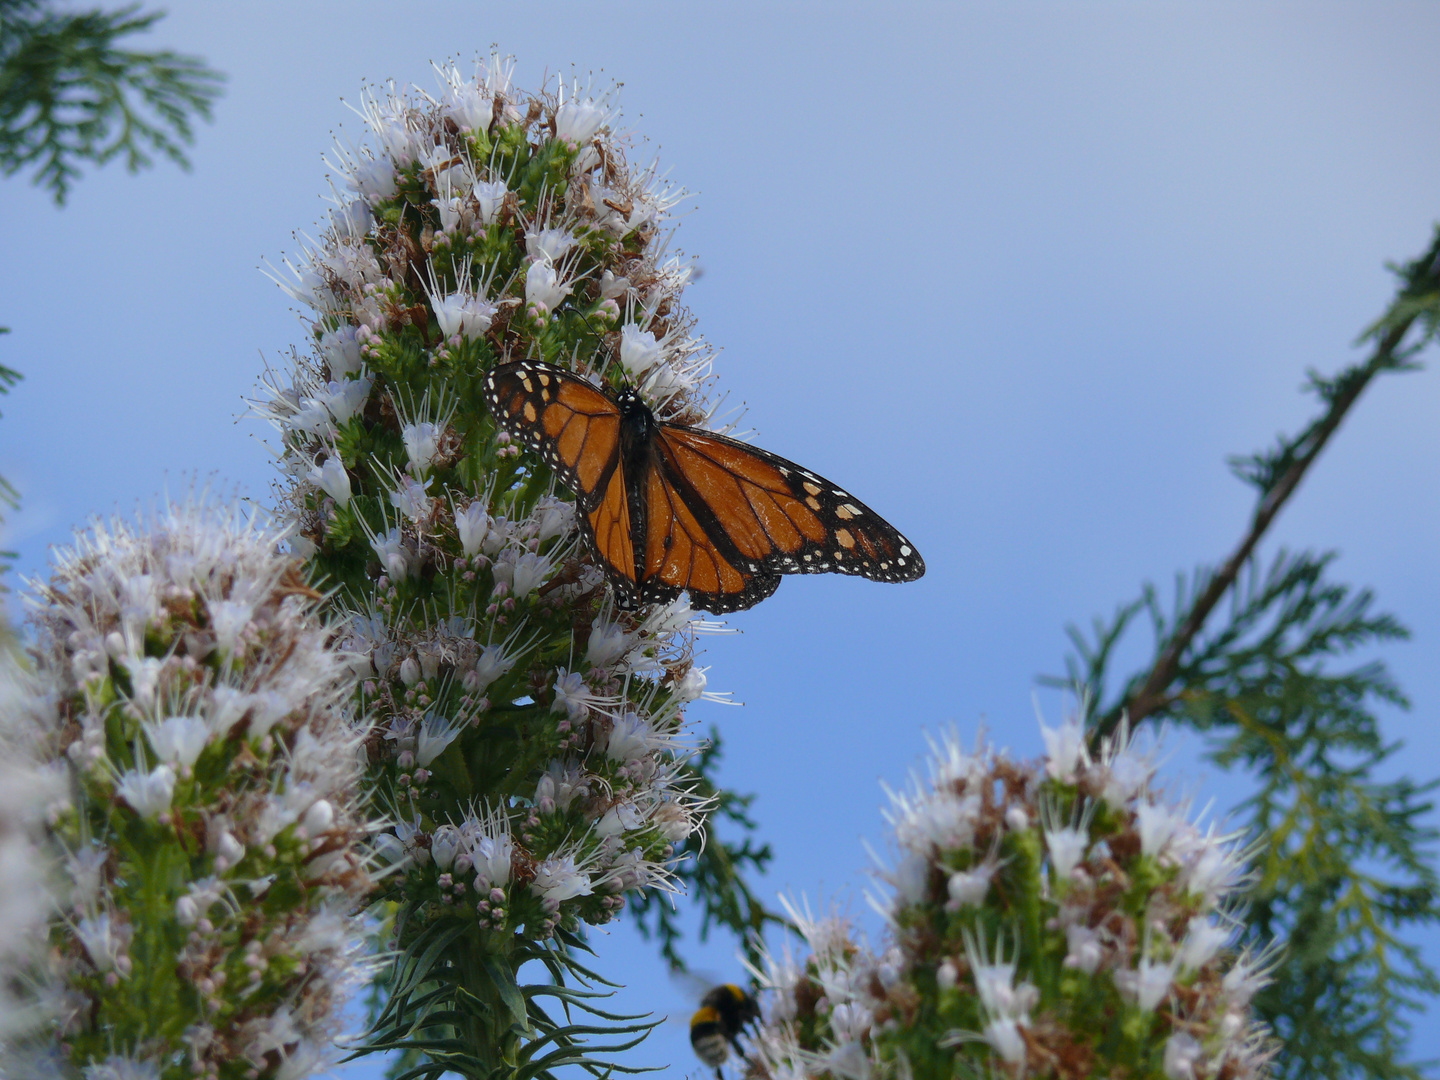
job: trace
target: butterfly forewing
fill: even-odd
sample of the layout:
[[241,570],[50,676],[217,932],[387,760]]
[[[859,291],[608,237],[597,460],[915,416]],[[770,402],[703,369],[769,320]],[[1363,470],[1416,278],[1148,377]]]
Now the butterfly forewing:
[[819,520],[791,496],[783,477],[772,465],[755,457],[752,451],[711,438],[691,429],[663,425],[656,446],[668,476],[695,512],[709,527],[710,535],[724,538],[747,568],[758,569],[763,560],[796,550],[803,544],[802,528],[816,541],[824,538]]
[[689,484],[677,484],[683,491],[705,501],[726,534],[746,556],[754,558],[759,566],[783,573],[841,572],[888,582],[912,581],[924,574],[924,562],[906,538],[856,498],[829,481],[777,455],[719,435],[676,425],[662,424],[660,437],[676,472]]
[[486,382],[487,397],[498,422],[512,435],[540,455],[563,485],[574,493],[581,510],[589,514],[603,498],[619,459],[620,414],[612,398],[582,379],[549,365],[521,362],[499,366],[491,371]]

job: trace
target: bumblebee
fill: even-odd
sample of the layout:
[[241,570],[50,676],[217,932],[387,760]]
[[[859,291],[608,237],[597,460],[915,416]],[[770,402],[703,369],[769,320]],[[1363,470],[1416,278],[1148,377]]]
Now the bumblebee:
[[708,991],[702,1000],[700,1008],[693,1014],[690,1024],[690,1041],[695,1052],[702,1062],[716,1069],[717,1077],[724,1079],[719,1067],[729,1059],[732,1048],[737,1057],[742,1054],[737,1038],[746,1026],[758,1022],[760,1015],[758,1003],[754,997],[737,985],[722,984]]

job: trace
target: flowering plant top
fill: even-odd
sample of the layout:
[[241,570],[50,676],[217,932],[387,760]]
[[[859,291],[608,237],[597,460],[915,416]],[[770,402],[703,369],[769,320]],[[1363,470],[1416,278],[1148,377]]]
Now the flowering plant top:
[[[363,980],[361,907],[371,888],[360,750],[367,730],[353,715],[352,676],[296,559],[277,550],[284,535],[271,525],[198,499],[168,507],[149,521],[96,523],[56,556],[52,579],[31,584],[37,672],[30,683],[29,737],[50,763],[68,771],[70,797],[47,816],[49,846],[55,851],[58,917],[51,919],[48,962],[40,976],[49,1046],[18,1040],[0,1060],[5,1075],[66,1076],[64,1065],[48,1057],[55,1047],[86,1075],[176,1080],[182,1078],[301,1077],[332,1062],[344,998]],[[0,749],[16,757],[18,725],[3,725]]]
[[1189,1080],[1205,1077],[1244,1080],[1266,1076],[1276,1047],[1270,1030],[1253,1018],[1252,997],[1266,982],[1276,957],[1234,948],[1240,931],[1236,906],[1250,875],[1239,836],[1201,828],[1155,784],[1153,758],[1132,746],[1123,728],[1092,761],[1081,724],[1074,720],[1057,729],[1045,728],[1046,760],[1023,764],[983,743],[971,754],[952,736],[934,745],[929,778],[891,796],[889,818],[899,859],[882,875],[894,892],[874,904],[887,922],[885,948],[873,950],[838,916],[818,918],[789,905],[811,955],[798,960],[788,949],[770,955],[756,975],[763,987],[764,1017],[749,1054],[752,1074],[761,1077],[949,1077],[962,1074],[1078,1080],[1094,1076]]
[[[693,765],[683,709],[706,694],[706,676],[693,664],[693,634],[716,625],[695,619],[684,600],[634,612],[617,611],[577,534],[574,503],[545,466],[498,429],[483,396],[486,373],[503,361],[538,358],[612,385],[629,380],[659,416],[703,424],[710,355],[679,300],[690,270],[669,247],[668,214],[683,193],[664,186],[656,166],[630,167],[611,92],[597,95],[563,82],[531,96],[514,89],[508,62],[491,61],[472,78],[446,67],[438,97],[413,91],[367,95],[361,108],[369,140],[336,150],[344,185],[325,229],[277,279],[306,308],[313,346],[284,376],[271,372],[257,407],[281,432],[279,503],[294,527],[296,549],[336,588],[362,705],[377,723],[367,747],[370,777],[395,824],[378,839],[378,853],[393,865],[381,895],[393,902],[398,943],[410,959],[452,966],[457,997],[433,1009],[470,1012],[489,1035],[469,1035],[475,1072],[489,1069],[546,1022],[522,1006],[513,973],[547,940],[614,917],[631,890],[666,887],[687,843],[698,848],[709,797]],[[379,1027],[407,1031],[414,1018],[393,1003]],[[438,1038],[431,1058],[452,1050]]]

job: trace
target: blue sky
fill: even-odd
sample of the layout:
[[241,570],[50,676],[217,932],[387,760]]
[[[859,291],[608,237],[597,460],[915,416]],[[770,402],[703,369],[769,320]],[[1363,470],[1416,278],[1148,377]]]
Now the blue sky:
[[[674,180],[697,192],[678,241],[705,269],[686,297],[720,356],[720,382],[766,446],[841,482],[912,537],[930,567],[921,583],[891,587],[843,577],[794,578],[707,647],[712,688],[731,689],[746,708],[698,707],[727,737],[726,783],[749,792],[777,858],[763,889],[841,898],[865,922],[862,837],[881,838],[879,780],[900,783],[923,751],[923,731],[980,726],[1023,755],[1039,747],[1031,701],[1035,675],[1061,670],[1065,624],[1110,611],[1140,586],[1225,554],[1241,533],[1251,502],[1223,462],[1303,423],[1314,406],[1297,392],[1306,367],[1334,371],[1392,291],[1383,263],[1420,252],[1440,211],[1440,68],[1434,62],[1440,11],[1433,3],[766,5],[174,2],[153,40],[204,56],[231,77],[213,124],[201,128],[190,174],[165,165],[133,177],[114,167],[84,179],[63,211],[17,177],[5,184],[0,360],[26,373],[0,420],[0,470],[25,493],[8,538],[27,574],[89,514],[125,510],[198,472],[266,500],[271,468],[262,424],[239,416],[263,363],[302,339],[289,299],[260,273],[321,216],[325,152],[365,79],[435,84],[428,62],[500,48],[517,56],[522,86],[573,68],[623,82],[624,122],[652,141]],[[1383,381],[1363,399],[1265,545],[1339,549],[1338,577],[1370,587],[1415,633],[1384,653],[1415,705],[1386,717],[1387,735],[1407,743],[1398,766],[1421,781],[1440,775],[1440,564],[1436,559],[1440,383],[1432,371]],[[691,1004],[625,928],[598,939],[602,969],[630,985],[624,1005],[685,1015]],[[1216,777],[1187,743],[1168,770],[1206,798],[1236,802],[1244,785]],[[695,1071],[679,1024],[665,1026],[636,1059]],[[694,953],[700,967],[736,978],[732,947],[718,941]],[[1440,1034],[1424,1033],[1416,1054],[1440,1054]],[[1060,695],[1042,692],[1041,707],[1057,719]]]

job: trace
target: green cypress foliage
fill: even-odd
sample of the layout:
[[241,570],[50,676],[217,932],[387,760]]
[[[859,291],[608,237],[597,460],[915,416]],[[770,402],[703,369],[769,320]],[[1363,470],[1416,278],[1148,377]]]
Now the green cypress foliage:
[[194,141],[193,116],[209,119],[223,77],[200,59],[166,50],[138,51],[122,47],[122,39],[149,29],[163,16],[161,12],[142,13],[137,3],[112,11],[61,12],[42,0],[0,0],[0,169],[9,175],[34,166],[34,183],[49,189],[62,205],[85,160],[100,165],[120,157],[131,172],[151,165],[156,153],[188,168],[182,147]]

